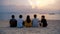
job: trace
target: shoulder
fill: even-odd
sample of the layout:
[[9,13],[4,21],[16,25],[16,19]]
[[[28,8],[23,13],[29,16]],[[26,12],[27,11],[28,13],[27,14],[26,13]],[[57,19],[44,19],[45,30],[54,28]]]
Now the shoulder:
[[17,20],[15,19],[12,20],[17,22]]
[[11,22],[13,19],[10,19]]
[[27,21],[24,21],[24,23],[27,23]]
[[37,19],[32,19],[35,20],[39,20]]
[[34,20],[36,19],[31,19]]
[[16,19],[13,20],[18,21]]
[[47,20],[45,19],[44,19],[45,21]]

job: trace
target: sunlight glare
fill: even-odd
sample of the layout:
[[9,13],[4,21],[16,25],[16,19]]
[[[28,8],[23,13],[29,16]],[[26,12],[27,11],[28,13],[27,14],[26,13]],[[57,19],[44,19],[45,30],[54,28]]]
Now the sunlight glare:
[[54,4],[55,1],[53,0],[28,0],[30,4],[32,7],[32,8],[36,8],[37,6],[37,8],[44,7],[50,4]]

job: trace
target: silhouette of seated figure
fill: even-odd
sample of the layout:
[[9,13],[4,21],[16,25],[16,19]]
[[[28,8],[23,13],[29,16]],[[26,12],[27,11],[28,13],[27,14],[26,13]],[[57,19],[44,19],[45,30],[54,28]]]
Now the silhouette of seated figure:
[[22,15],[19,15],[19,19],[17,21],[17,27],[22,28],[23,26],[24,20],[23,22]]
[[24,23],[24,26],[27,27],[32,27],[32,23],[29,15],[27,15],[27,17]]
[[40,26],[45,27],[47,27],[47,22],[44,15],[41,16],[41,21]]
[[38,27],[39,20],[37,19],[37,15],[35,13],[34,18],[32,21],[33,28],[34,27]]
[[11,19],[10,20],[10,27],[16,27],[17,25],[17,20],[16,20],[14,15],[10,16],[13,18]]

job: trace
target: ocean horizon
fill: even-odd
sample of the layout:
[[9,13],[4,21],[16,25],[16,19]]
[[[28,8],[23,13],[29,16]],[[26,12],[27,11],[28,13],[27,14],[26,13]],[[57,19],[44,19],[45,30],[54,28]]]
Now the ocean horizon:
[[27,15],[30,15],[31,20],[35,17],[32,15],[37,14],[37,18],[40,20],[42,15],[45,15],[46,19],[49,20],[60,20],[60,14],[48,13],[47,14],[41,13],[35,13],[31,12],[33,13],[27,12],[0,12],[0,20],[10,20],[11,19],[11,15],[15,15],[15,19],[19,19],[19,15],[23,15],[23,19],[25,20]]

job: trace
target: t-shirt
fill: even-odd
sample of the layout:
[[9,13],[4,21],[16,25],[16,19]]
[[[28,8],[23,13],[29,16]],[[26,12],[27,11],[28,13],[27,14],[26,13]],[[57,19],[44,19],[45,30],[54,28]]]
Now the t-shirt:
[[10,27],[16,27],[17,25],[17,20],[15,19],[10,19]]
[[47,22],[46,19],[42,19],[41,22],[42,24],[43,22],[43,27],[46,27],[47,26]]
[[35,17],[32,21],[33,27],[38,27],[39,20],[36,18]]
[[19,19],[18,19],[17,23],[17,27],[23,27],[23,19],[21,18]]

